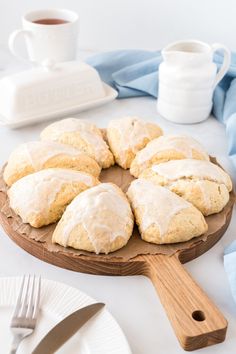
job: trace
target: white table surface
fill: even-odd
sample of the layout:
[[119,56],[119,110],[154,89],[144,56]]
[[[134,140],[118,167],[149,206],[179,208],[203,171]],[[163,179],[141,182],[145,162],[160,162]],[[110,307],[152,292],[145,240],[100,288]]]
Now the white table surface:
[[[21,275],[25,273],[38,274],[45,278],[59,281],[78,288],[98,300],[105,302],[109,310],[117,320],[126,335],[134,354],[178,354],[186,352],[180,347],[157,295],[150,281],[142,276],[119,277],[86,275],[62,269],[41,261],[22,250],[8,238],[2,229],[0,229],[0,276],[12,276]],[[234,171],[230,161],[227,156],[227,145],[224,127],[212,117],[202,123],[194,125],[175,125],[159,117],[156,111],[156,101],[152,98],[133,98],[129,99],[117,100],[105,106],[79,114],[78,117],[87,119],[94,122],[101,127],[105,127],[110,119],[127,115],[137,115],[145,119],[156,122],[161,125],[165,133],[187,133],[199,140],[207,149],[210,154],[217,157],[219,161],[233,176]],[[226,339],[224,343],[199,350],[200,354],[235,354],[236,342],[236,306],[232,298],[223,265],[223,250],[236,237],[236,217],[235,212],[230,226],[222,239],[207,253],[185,265],[194,278],[216,304],[228,320],[229,324]],[[15,130],[0,127],[0,163],[3,164],[7,159],[9,154],[18,144],[28,141],[38,139],[39,133],[48,123],[44,123]],[[11,60],[5,55],[1,69],[11,69]]]

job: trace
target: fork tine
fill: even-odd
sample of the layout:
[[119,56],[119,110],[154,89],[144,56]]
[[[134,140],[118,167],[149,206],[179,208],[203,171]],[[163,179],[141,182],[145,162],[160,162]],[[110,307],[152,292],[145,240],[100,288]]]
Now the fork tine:
[[26,318],[28,318],[32,317],[33,309],[33,302],[34,296],[35,280],[35,274],[33,277],[31,289],[30,288],[29,300],[26,313]]
[[40,294],[40,290],[41,278],[38,278],[38,282],[36,276],[24,275],[22,280],[15,310],[10,325],[11,331],[13,335],[13,339],[10,353],[16,353],[18,347],[21,341],[25,338],[32,334],[36,326],[37,318],[36,318],[39,305]]
[[25,275],[24,275],[21,282],[20,289],[17,300],[17,304],[16,304],[14,312],[13,317],[17,316],[18,313],[21,306],[21,301],[24,287],[25,279]]
[[25,316],[27,303],[28,301],[29,286],[30,282],[30,275],[28,275],[27,278],[26,283],[26,287],[22,301],[21,307],[19,313],[18,312],[18,317],[22,317]]
[[39,305],[40,298],[41,286],[41,276],[39,276],[37,286],[37,290],[35,299],[34,304],[34,309],[33,313],[32,318],[36,318],[38,313]]

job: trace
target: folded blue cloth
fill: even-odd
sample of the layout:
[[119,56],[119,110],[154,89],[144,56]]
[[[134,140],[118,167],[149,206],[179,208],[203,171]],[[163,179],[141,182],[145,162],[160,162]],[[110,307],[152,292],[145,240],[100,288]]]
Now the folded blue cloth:
[[[118,91],[118,97],[121,98],[150,95],[156,98],[158,95],[158,69],[162,59],[160,51],[128,50],[116,51],[98,54],[86,59],[88,63],[97,69],[102,79]],[[226,125],[226,132],[228,140],[228,152],[236,169],[236,53],[231,54],[231,65],[226,75],[217,86],[214,93],[213,102],[213,114],[218,120]],[[216,53],[214,57],[215,62],[219,67],[222,62],[222,55]]]
[[236,303],[236,241],[234,241],[225,249],[224,256],[224,264],[225,270],[227,274],[231,289],[232,294],[235,301]]

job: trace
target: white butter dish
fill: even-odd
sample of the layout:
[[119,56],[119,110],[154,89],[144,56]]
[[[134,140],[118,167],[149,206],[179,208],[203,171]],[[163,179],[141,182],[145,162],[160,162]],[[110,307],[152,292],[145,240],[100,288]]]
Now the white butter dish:
[[71,62],[58,63],[53,67],[39,67],[24,71],[5,77],[0,80],[0,118],[1,124],[13,128],[44,121],[54,118],[60,118],[69,114],[78,112],[104,104],[116,98],[117,93],[114,89],[102,82],[96,70],[83,62],[75,61]]

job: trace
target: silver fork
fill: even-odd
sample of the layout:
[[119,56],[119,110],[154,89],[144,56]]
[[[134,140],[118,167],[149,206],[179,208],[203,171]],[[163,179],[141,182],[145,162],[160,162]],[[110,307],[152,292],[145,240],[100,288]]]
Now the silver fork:
[[30,275],[26,276],[24,274],[21,284],[16,306],[11,322],[10,327],[13,335],[13,339],[11,347],[10,354],[14,354],[16,353],[20,343],[24,338],[32,334],[35,328],[39,306],[40,294],[41,282],[41,278],[31,277]]

